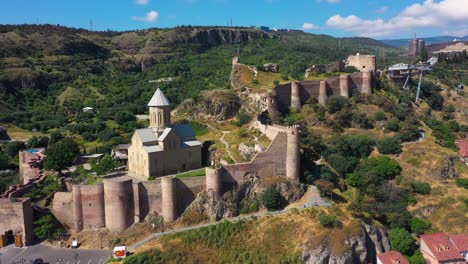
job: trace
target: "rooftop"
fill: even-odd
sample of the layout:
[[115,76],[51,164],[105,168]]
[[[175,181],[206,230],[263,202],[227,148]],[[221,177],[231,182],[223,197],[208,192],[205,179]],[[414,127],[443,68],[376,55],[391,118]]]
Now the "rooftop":
[[382,253],[381,253],[377,255],[377,257],[382,263],[383,264],[409,264],[409,263],[400,252],[396,251],[390,251]]
[[464,252],[468,251],[468,235],[466,234],[461,234],[457,235],[454,235],[450,236],[450,239],[455,246],[460,252]]
[[429,249],[438,261],[457,260],[463,260],[462,256],[456,248],[454,244],[451,242],[449,236],[445,233],[441,232],[439,233],[420,235],[421,241],[424,241],[427,245]]
[[160,89],[158,88],[152,97],[148,105],[150,107],[169,106],[170,106],[169,100],[166,97]]
[[458,146],[459,150],[459,155],[462,157],[468,157],[468,140],[464,139],[466,140],[459,140],[455,142]]

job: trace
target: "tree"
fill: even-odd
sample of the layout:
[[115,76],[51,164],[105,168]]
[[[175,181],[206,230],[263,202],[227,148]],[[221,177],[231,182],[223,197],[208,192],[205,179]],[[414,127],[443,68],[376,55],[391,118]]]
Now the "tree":
[[283,203],[284,198],[282,196],[275,188],[268,188],[263,192],[262,196],[262,200],[263,204],[269,211],[273,211],[279,209]]
[[52,234],[55,228],[55,224],[54,223],[51,215],[46,215],[41,217],[33,223],[34,228],[33,230],[35,237],[44,240],[50,237]]
[[16,157],[14,156],[18,155],[19,150],[27,148],[26,147],[24,143],[25,142],[17,141],[12,141],[7,144],[4,149],[5,153],[11,157]]
[[58,142],[62,139],[63,139],[63,136],[60,132],[56,131],[55,131],[50,134],[50,139],[48,143],[51,145],[52,145]]
[[326,110],[331,114],[333,114],[343,109],[345,109],[351,107],[351,103],[349,99],[345,97],[341,96],[333,96],[328,99],[326,105]]
[[321,194],[323,195],[327,195],[331,194],[334,187],[334,184],[331,182],[321,179],[318,180],[314,182],[314,183],[320,191]]
[[5,170],[9,168],[9,158],[10,158],[6,153],[2,152],[0,152],[0,170]]
[[79,153],[79,147],[77,143],[73,139],[69,138],[65,138],[59,142],[49,146],[46,152],[46,156],[44,161],[44,165],[45,169],[55,170],[60,174],[62,170],[73,164],[75,158]]
[[414,254],[411,257],[410,255],[409,262],[411,264],[425,264],[427,263],[423,255],[420,250],[416,250]]
[[131,113],[127,111],[120,111],[116,113],[114,118],[116,122],[120,125],[124,124],[124,123],[132,121],[136,121],[136,117]]
[[396,118],[392,118],[392,119],[388,121],[385,127],[387,130],[395,132],[399,131],[400,127],[400,123],[398,119]]
[[377,142],[377,148],[381,154],[397,154],[401,153],[402,147],[398,138],[394,137],[387,137],[382,139]]
[[410,256],[412,255],[416,247],[415,246],[414,240],[410,233],[404,229],[400,228],[396,228],[391,230],[389,236],[392,250],[398,251],[405,255]]
[[103,158],[98,162],[94,159],[89,162],[91,166],[91,169],[98,175],[104,175],[114,170],[119,166],[119,162],[111,157],[109,154],[105,154]]
[[385,116],[385,112],[381,111],[379,111],[375,113],[374,116],[374,120],[377,121],[382,121],[387,119],[386,114]]
[[414,217],[414,218],[411,219],[411,231],[417,235],[419,236],[420,235],[425,233],[430,227],[430,223],[428,223],[425,221],[419,218]]

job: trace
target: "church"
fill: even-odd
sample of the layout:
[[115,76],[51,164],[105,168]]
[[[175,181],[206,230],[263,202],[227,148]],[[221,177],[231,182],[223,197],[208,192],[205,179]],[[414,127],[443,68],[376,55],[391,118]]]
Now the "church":
[[189,124],[171,124],[170,103],[159,87],[148,104],[150,124],[149,128],[137,129],[134,134],[131,141],[131,145],[128,149],[128,171],[129,175],[145,179],[152,177],[159,177],[169,175],[200,168],[201,166],[201,148],[202,144],[195,138],[195,132]]

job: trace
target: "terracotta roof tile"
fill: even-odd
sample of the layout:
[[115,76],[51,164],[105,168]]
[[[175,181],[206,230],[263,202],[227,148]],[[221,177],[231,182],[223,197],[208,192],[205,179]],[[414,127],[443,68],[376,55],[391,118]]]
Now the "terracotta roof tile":
[[468,157],[468,140],[459,140],[455,142],[458,146],[459,150],[459,155],[462,157]]
[[445,233],[441,232],[442,233],[426,234],[420,236],[421,240],[425,242],[431,251],[438,261],[455,260],[464,260],[462,256],[456,248],[455,246],[450,240],[449,236]]
[[409,264],[409,263],[400,252],[394,251],[386,251],[388,252],[381,253],[377,255],[377,257],[382,263],[383,264],[398,264],[396,263],[405,264]]
[[455,245],[459,252],[464,252],[468,251],[468,235],[466,234],[460,234],[458,235],[454,235],[450,236],[450,239],[454,245]]

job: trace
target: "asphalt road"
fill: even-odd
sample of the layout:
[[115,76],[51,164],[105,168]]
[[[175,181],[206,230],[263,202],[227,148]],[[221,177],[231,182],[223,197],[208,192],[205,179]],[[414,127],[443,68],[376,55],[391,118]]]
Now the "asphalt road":
[[55,264],[97,264],[106,263],[111,253],[109,250],[97,250],[75,249],[70,249],[56,248],[44,245],[38,245],[22,248],[15,248],[11,245],[0,249],[0,264],[29,264],[33,261],[40,258],[46,263]]

